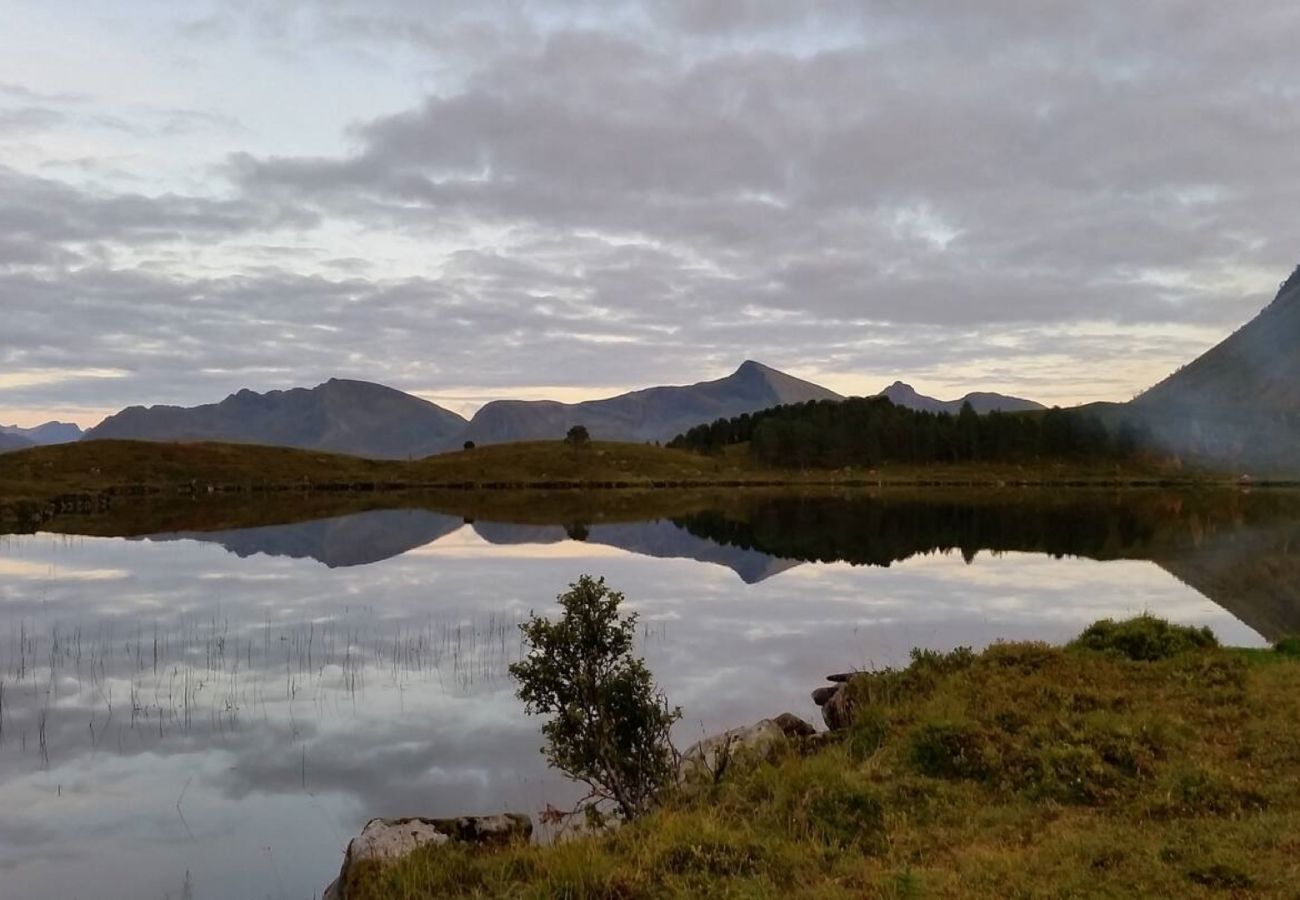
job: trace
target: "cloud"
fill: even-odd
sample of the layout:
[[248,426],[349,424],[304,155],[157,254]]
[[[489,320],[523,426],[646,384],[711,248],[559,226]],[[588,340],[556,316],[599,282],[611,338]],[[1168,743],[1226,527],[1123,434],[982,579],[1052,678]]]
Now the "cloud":
[[[260,141],[257,107],[199,109],[158,99],[119,117],[127,130],[224,129],[225,138],[186,190],[154,186],[137,159],[122,162],[141,183],[137,193],[66,182],[28,168],[0,170],[0,268],[13,328],[0,337],[0,360],[23,368],[70,366],[62,335],[78,347],[79,364],[131,371],[113,384],[76,385],[76,403],[211,401],[238,387],[272,388],[352,374],[428,391],[635,386],[719,376],[747,356],[823,377],[842,390],[872,391],[897,376],[927,379],[932,390],[1008,389],[1054,402],[1126,397],[1209,345],[1266,303],[1300,247],[1292,148],[1300,144],[1300,63],[1288,41],[1300,15],[1282,0],[1266,0],[1231,21],[1164,0],[1133,9],[1116,4],[993,4],[716,2],[428,5],[404,0],[287,2],[226,5],[213,15],[178,12],[173,28],[200,71],[224,58],[293,59],[308,93],[346,85],[345,72],[384,70],[414,87],[334,126],[338,141]],[[13,85],[0,90],[0,122],[31,140],[97,110],[86,93]],[[32,390],[22,403],[55,403],[55,393]]]

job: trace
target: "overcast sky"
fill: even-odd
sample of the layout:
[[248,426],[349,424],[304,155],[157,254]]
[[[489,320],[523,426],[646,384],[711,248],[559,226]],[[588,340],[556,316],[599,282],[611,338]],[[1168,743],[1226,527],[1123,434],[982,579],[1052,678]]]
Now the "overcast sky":
[[215,402],[234,390],[311,386],[334,375],[382,381],[464,412],[493,397],[579,399],[642,386],[719,377],[751,357],[848,393],[874,393],[898,377],[939,396],[993,388],[1057,403],[1128,398],[1225,336],[1265,305],[1300,258],[1300,7],[1291,0],[1256,0],[1236,11],[1209,2],[1036,0],[827,2],[784,0],[663,0],[658,3],[392,0],[0,1],[0,422],[29,425],[55,416],[89,425],[125,404]]

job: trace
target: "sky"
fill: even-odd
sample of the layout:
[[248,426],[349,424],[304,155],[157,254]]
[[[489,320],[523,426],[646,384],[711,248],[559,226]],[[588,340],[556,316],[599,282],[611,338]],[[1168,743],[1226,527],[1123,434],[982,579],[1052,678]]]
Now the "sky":
[[1297,158],[1300,141],[1300,8],[1291,0],[1256,0],[1236,13],[1206,2],[862,0],[688,0],[577,2],[389,0],[134,0],[130,3],[0,0],[0,423],[30,425],[56,417],[89,426],[125,405],[212,403],[241,388],[278,389],[347,377],[383,382],[466,413],[495,397],[587,399],[638,387],[722,377],[749,357],[848,394],[873,394],[898,378],[941,397],[995,389],[1057,404],[1128,399],[1229,334],[1261,309],[1300,259]]

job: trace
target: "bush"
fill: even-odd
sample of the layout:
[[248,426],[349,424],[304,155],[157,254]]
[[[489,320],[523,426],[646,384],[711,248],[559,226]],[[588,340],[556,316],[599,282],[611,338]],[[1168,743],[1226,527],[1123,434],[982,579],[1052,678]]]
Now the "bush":
[[1300,657],[1300,634],[1281,638],[1274,646],[1274,650],[1279,654],[1290,657]]
[[1219,643],[1208,628],[1175,625],[1153,616],[1144,615],[1118,622],[1110,619],[1101,620],[1090,626],[1070,644],[1071,648],[1111,653],[1133,661],[1156,661],[1170,658],[1190,651],[1218,647]]
[[510,673],[518,683],[517,693],[529,714],[550,714],[542,730],[548,744],[542,751],[551,765],[589,787],[594,809],[611,803],[621,817],[632,819],[648,811],[664,788],[675,781],[678,756],[670,741],[670,728],[680,717],[680,709],[670,709],[641,659],[633,656],[637,615],[620,616],[619,608],[625,596],[606,587],[604,580],[583,576],[558,598],[564,614],[555,622],[534,615],[520,627],[529,652],[523,660],[510,666]]
[[920,773],[933,777],[956,779],[982,779],[991,772],[990,749],[985,733],[974,723],[945,721],[924,724],[913,734],[910,745],[910,760]]

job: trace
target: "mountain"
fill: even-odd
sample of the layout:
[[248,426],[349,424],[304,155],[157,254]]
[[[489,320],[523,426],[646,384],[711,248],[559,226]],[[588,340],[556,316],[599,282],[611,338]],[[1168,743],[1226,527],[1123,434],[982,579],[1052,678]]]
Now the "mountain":
[[752,361],[746,361],[731,376],[687,386],[655,387],[600,400],[569,404],[550,401],[495,401],[484,406],[472,419],[464,437],[479,444],[562,438],[572,425],[583,424],[594,439],[640,442],[667,441],[695,425],[779,405],[825,399],[842,399],[837,393]]
[[8,426],[0,425],[0,433],[14,435],[24,438],[36,445],[51,445],[75,442],[81,438],[83,434],[82,429],[76,424],[52,421],[32,428],[22,428],[18,426]]
[[419,509],[373,510],[334,518],[289,524],[223,531],[174,532],[149,535],[146,540],[158,542],[184,540],[215,543],[241,558],[262,555],[300,559],[313,559],[331,568],[364,566],[392,558],[433,542],[461,528],[463,519]]
[[1131,402],[1128,406],[1169,450],[1209,461],[1291,467],[1300,456],[1300,267],[1296,267],[1268,307],[1232,335]]
[[1034,401],[994,393],[980,392],[970,393],[957,400],[943,401],[918,393],[912,386],[901,381],[897,381],[878,395],[887,398],[897,406],[924,412],[958,414],[965,402],[969,402],[976,413],[983,414],[996,411],[1003,412],[1018,412],[1042,410],[1047,407]]
[[467,424],[464,418],[432,403],[385,386],[359,381],[333,379],[314,388],[257,393],[244,389],[219,403],[189,408],[169,406],[131,407],[111,417],[85,434],[85,439],[128,439],[162,441],[207,440],[274,445],[336,452],[381,459],[400,459],[425,456],[450,448]]
[[28,449],[36,445],[29,439],[19,435],[6,432],[0,432],[0,453],[10,452],[24,449]]

